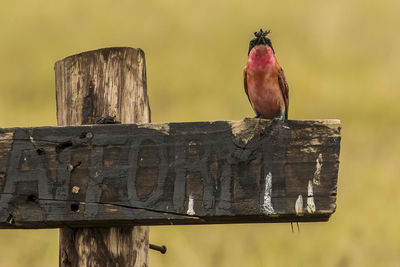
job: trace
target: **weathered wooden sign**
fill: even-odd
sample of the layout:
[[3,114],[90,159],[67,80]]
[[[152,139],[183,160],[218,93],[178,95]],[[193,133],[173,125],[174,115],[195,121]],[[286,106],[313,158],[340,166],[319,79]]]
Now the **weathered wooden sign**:
[[335,210],[340,143],[340,122],[336,120],[312,121],[291,121],[247,119],[241,121],[221,121],[211,122],[127,124],[0,129],[0,228],[47,228],[71,226],[87,226],[144,224],[148,225],[305,221],[326,221]]

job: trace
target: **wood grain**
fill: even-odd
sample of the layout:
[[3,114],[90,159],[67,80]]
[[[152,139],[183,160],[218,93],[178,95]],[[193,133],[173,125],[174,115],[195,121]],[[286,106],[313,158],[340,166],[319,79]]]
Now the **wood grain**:
[[309,221],[326,221],[335,210],[340,146],[340,122],[336,120],[320,121],[289,121],[254,119],[245,119],[241,121],[191,122],[187,123],[91,125],[83,126],[24,128],[0,129],[0,185],[1,199],[0,228],[45,228],[69,226],[152,225],[268,222]]
[[[103,123],[131,123],[150,122],[150,111],[147,92],[145,57],[143,50],[124,47],[118,48],[108,48],[91,51],[71,56],[55,63],[55,70],[58,125],[73,125]],[[83,228],[60,228],[60,266],[147,266],[148,237],[149,227],[131,227]],[[71,212],[79,212],[81,208],[76,200],[80,195],[79,191],[85,192],[85,187],[81,188],[84,181],[88,182],[89,176],[94,174],[92,170],[84,172],[82,167],[89,163],[87,155],[71,155],[72,164],[66,166],[70,174],[71,182],[75,184],[73,196],[74,202],[68,205]],[[63,151],[65,147],[59,146],[58,151]],[[87,134],[85,138],[89,138]]]
[[115,118],[116,121],[123,123],[133,123],[150,122],[150,110],[147,91],[145,60],[144,52],[140,49],[136,49],[127,47],[114,47],[90,51],[68,57],[55,63],[57,110],[57,120],[59,125],[71,125],[94,124],[100,120],[106,118]]

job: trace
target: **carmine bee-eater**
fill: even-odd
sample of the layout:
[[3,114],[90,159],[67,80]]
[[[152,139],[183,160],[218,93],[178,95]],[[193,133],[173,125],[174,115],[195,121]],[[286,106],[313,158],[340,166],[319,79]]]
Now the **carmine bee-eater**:
[[250,42],[249,47],[247,64],[244,71],[244,88],[253,109],[257,117],[265,118],[269,119],[274,118],[279,118],[284,120],[288,118],[289,90],[283,70],[278,63],[275,54],[271,41],[267,36],[271,32],[260,29],[260,31],[254,33],[255,37]]

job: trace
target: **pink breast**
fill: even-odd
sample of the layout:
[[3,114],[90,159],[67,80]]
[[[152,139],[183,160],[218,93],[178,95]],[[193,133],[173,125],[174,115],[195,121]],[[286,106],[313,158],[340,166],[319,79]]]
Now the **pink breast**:
[[267,118],[275,117],[280,115],[280,110],[283,105],[284,108],[284,100],[280,89],[278,80],[279,70],[279,64],[278,64],[271,48],[267,46],[258,46],[253,48],[249,56],[247,64],[247,80],[248,94],[253,107],[262,117]]

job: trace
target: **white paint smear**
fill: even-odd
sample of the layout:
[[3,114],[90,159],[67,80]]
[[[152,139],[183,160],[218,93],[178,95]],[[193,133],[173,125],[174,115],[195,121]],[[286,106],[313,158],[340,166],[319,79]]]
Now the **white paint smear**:
[[272,189],[272,175],[270,171],[266,176],[265,179],[265,186],[264,199],[262,207],[263,212],[266,214],[273,214],[275,213],[274,209],[272,205],[271,197]]
[[313,183],[317,185],[320,185],[320,177],[322,166],[323,158],[321,152],[316,160],[316,170],[315,170],[313,179]]
[[189,198],[188,207],[187,214],[192,216],[195,215],[194,206],[194,198],[193,194],[190,194]]
[[296,201],[295,206],[295,210],[297,215],[302,215],[303,213],[303,199],[302,195],[299,195]]
[[314,213],[316,211],[316,207],[314,202],[313,193],[313,184],[311,180],[309,180],[308,187],[307,207],[308,214],[309,213]]

